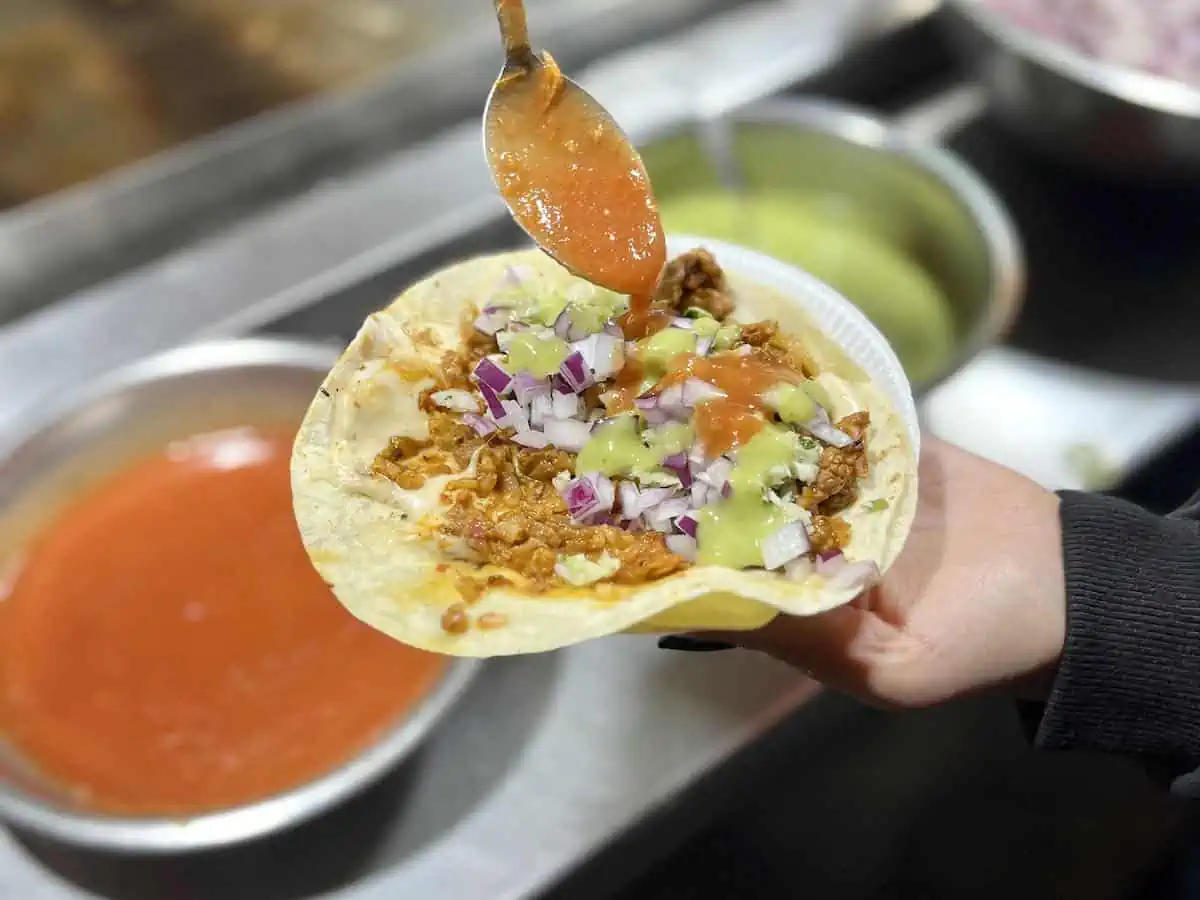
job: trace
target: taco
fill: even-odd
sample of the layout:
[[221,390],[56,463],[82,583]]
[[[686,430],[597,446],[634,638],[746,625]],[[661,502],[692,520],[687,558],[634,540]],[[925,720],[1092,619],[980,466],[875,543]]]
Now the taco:
[[758,628],[778,614],[811,615],[849,602],[891,565],[910,529],[916,498],[916,461],[905,424],[877,386],[784,295],[722,271],[710,252],[693,250],[669,262],[649,310],[576,278],[538,250],[471,259],[440,271],[368,318],[315,397],[296,440],[291,466],[295,513],[309,556],[341,602],[357,617],[407,644],[447,654],[479,657],[543,651],[618,632]]

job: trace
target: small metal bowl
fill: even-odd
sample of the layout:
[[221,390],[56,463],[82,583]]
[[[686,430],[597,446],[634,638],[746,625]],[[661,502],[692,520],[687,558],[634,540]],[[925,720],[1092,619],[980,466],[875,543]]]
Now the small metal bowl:
[[948,0],[944,13],[947,31],[967,66],[984,86],[997,119],[1010,131],[1062,162],[1099,174],[1135,180],[1200,179],[1200,91],[1188,84],[1099,61],[1012,23],[975,0]]
[[[822,100],[783,98],[751,104],[715,121],[676,125],[640,144],[659,200],[674,194],[721,185],[732,190],[759,189],[813,193],[828,201],[870,211],[876,220],[874,234],[921,268],[946,296],[954,322],[954,352],[925,376],[908,373],[918,396],[948,378],[982,349],[997,342],[1013,323],[1023,300],[1025,258],[1007,209],[978,175],[952,153],[931,142],[910,137],[887,122],[846,105]],[[727,155],[732,171],[721,160]],[[772,159],[762,149],[771,146]]]
[[[149,358],[88,386],[50,410],[37,412],[18,426],[0,450],[0,574],[15,561],[20,547],[81,489],[167,441],[206,430],[250,425],[295,427],[339,351],[331,346],[276,339],[244,339],[195,344]],[[365,750],[322,777],[258,802],[183,819],[101,815],[77,807],[62,787],[40,777],[31,765],[0,739],[0,817],[13,825],[62,842],[105,851],[146,854],[184,853],[236,844],[281,831],[313,817],[366,788],[410,755],[464,692],[478,665],[474,660],[453,660],[423,701]]]

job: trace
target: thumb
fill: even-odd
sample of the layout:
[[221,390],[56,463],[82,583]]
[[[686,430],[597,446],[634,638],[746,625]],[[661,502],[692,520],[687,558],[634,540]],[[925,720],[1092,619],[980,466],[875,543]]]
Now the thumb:
[[763,652],[796,668],[808,675],[832,687],[860,696],[869,695],[870,663],[883,637],[879,632],[882,624],[876,617],[855,603],[812,616],[779,615],[760,630],[748,632],[707,632],[700,636],[706,639],[725,641],[752,650]]

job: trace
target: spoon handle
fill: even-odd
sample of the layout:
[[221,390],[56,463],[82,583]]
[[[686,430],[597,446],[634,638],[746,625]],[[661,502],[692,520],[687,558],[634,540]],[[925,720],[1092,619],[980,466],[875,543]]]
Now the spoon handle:
[[513,66],[528,69],[537,62],[530,45],[523,0],[493,0],[503,42],[506,61],[506,66]]

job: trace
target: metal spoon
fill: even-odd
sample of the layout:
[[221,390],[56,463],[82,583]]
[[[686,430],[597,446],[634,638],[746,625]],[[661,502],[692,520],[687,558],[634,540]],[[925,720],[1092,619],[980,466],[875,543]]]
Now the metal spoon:
[[522,0],[494,0],[505,53],[505,63],[490,93],[483,117],[484,148],[494,181],[516,221],[540,248],[569,270],[594,283],[631,296],[649,296],[665,262],[665,239],[647,175],[639,154],[606,110],[580,86],[563,75],[550,55],[531,50]]

